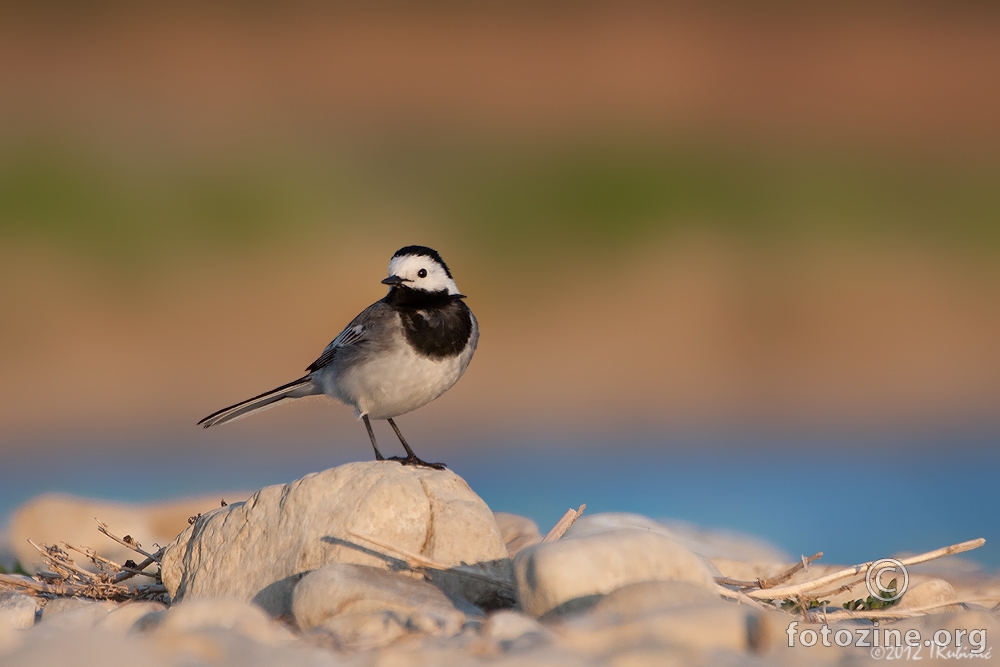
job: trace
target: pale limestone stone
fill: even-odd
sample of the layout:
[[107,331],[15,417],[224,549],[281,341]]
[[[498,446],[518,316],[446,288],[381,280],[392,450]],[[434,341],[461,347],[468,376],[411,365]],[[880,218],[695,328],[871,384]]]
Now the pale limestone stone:
[[757,578],[766,578],[787,570],[792,560],[782,551],[761,538],[732,530],[708,529],[686,522],[668,519],[655,520],[642,515],[630,513],[600,513],[581,517],[565,534],[570,537],[592,535],[624,528],[633,528],[661,534],[676,541],[689,550],[705,558],[716,576],[725,576],[736,579],[753,580]]
[[[727,663],[717,652],[712,654],[712,660],[689,651],[672,647],[668,648],[660,646],[641,646],[629,647],[608,657],[604,662],[609,667],[693,667],[702,665],[716,667],[724,667]],[[743,660],[728,662],[728,664],[742,664]]]
[[[0,658],[2,658],[18,649],[24,641],[25,637],[28,633],[21,629],[14,628],[4,622],[0,622]],[[1,664],[8,665],[5,659]]]
[[[353,563],[386,569],[401,564],[391,553],[354,535],[360,533],[449,565],[478,564],[500,577],[509,577],[510,561],[499,529],[487,505],[453,472],[374,461],[346,465],[307,476],[291,484],[271,486],[256,493],[245,503],[235,503],[202,516],[169,546],[162,561],[162,578],[174,601],[194,597],[227,596],[256,603],[275,616],[291,613],[292,588],[304,574],[330,563]],[[498,587],[449,572],[434,572],[434,584],[450,595],[463,597],[475,603],[489,604],[497,599]]]
[[606,512],[606,513],[586,514],[577,519],[564,535],[563,538],[576,537],[586,537],[629,528],[650,532],[673,538],[673,533],[662,524],[648,517],[639,514]]
[[156,602],[137,601],[118,605],[97,623],[97,627],[103,630],[124,634],[130,631],[140,629],[144,624],[142,620],[151,615],[164,612],[167,608],[163,604]]
[[421,644],[401,642],[379,650],[358,654],[345,654],[356,661],[352,665],[376,667],[519,667],[580,667],[601,665],[572,650],[554,643],[541,645],[526,651],[512,651],[504,653],[483,653],[483,645],[473,643],[467,646],[454,641],[442,643],[439,639]]
[[527,517],[504,512],[494,512],[494,516],[500,529],[502,537],[507,547],[508,552],[511,558],[524,548],[541,542],[542,538],[536,523]]
[[[898,609],[917,609],[927,606],[936,605],[957,600],[956,591],[951,584],[944,580],[935,578],[915,582],[911,580],[910,586],[903,595],[898,604]],[[942,606],[929,609],[927,613],[942,613],[946,611],[957,611],[956,606]]]
[[102,667],[109,665],[129,665],[138,661],[145,667],[173,667],[178,664],[136,637],[99,632],[92,628],[47,628],[43,622],[30,631],[22,632],[18,645],[0,658],[3,667],[47,667],[51,666]]
[[165,612],[155,612],[142,618],[148,622],[142,623],[144,630],[152,630],[158,636],[177,636],[216,630],[236,634],[264,645],[280,645],[294,640],[294,635],[282,624],[273,620],[260,608],[248,602],[225,598],[193,599],[175,605]]
[[604,595],[631,584],[649,581],[686,581],[710,591],[716,591],[713,572],[703,558],[689,551],[669,537],[654,531],[631,528],[571,535],[567,533],[561,540],[528,547],[514,559],[517,591],[523,611],[536,617],[553,612],[563,613],[586,607]]
[[14,592],[0,590],[0,625],[14,629],[26,629],[32,627],[35,623],[37,611],[39,607],[35,598],[31,596]]
[[[149,549],[154,543],[167,544],[185,528],[189,517],[219,507],[221,496],[217,495],[152,504],[124,504],[58,494],[45,494],[34,498],[17,508],[11,516],[9,530],[10,542],[17,558],[29,573],[44,569],[44,564],[38,552],[27,543],[28,538],[42,545],[67,543],[77,546],[92,547],[102,556],[118,563],[123,563],[128,559],[139,560],[142,556],[97,532],[96,517],[107,524],[113,533],[121,537],[129,535]],[[86,559],[79,559],[78,565],[96,572],[96,566]],[[246,498],[245,494],[237,496],[226,495],[231,499]]]
[[668,607],[648,612],[622,613],[619,608],[613,612],[580,614],[566,620],[558,629],[560,636],[572,647],[587,654],[609,657],[638,646],[685,650],[706,656],[711,651],[723,650],[746,655],[757,644],[755,612],[746,607],[717,599],[709,602]]
[[756,536],[732,530],[718,529],[709,529],[683,521],[664,519],[659,522],[669,531],[669,535],[690,550],[714,561],[718,559],[731,559],[743,561],[768,562],[778,563],[792,561],[788,554],[765,540]]
[[388,646],[410,636],[410,631],[406,624],[408,620],[390,612],[362,612],[358,613],[345,613],[328,618],[322,625],[311,630],[306,636],[310,641],[321,646],[343,651],[368,651]]
[[965,573],[961,572],[949,573],[938,575],[952,585],[958,600],[977,599],[982,600],[974,604],[990,607],[996,606],[984,600],[995,600],[1000,601],[1000,576],[994,573],[976,572]]
[[500,652],[522,652],[551,642],[553,638],[553,633],[535,619],[522,613],[511,610],[502,610],[491,614],[482,629],[482,637]]
[[56,598],[47,602],[42,610],[41,621],[48,629],[57,627],[64,630],[74,628],[92,628],[118,606],[114,602],[106,601],[98,601],[80,598]]
[[330,635],[338,646],[350,648],[370,648],[389,644],[404,635],[422,635],[448,638],[458,634],[466,623],[466,615],[439,589],[426,582],[400,573],[355,564],[337,563],[315,570],[299,581],[294,590],[292,608],[297,627],[304,632],[320,629]]
[[42,667],[65,665],[76,667],[105,667],[109,665],[141,665],[145,667],[184,667],[198,665],[225,667],[327,667],[361,665],[356,661],[346,661],[328,651],[318,650],[302,642],[292,641],[275,644],[262,644],[235,630],[206,625],[203,629],[192,628],[186,631],[144,634],[119,632],[100,628],[83,629],[79,628],[50,632],[41,624],[30,631],[19,631],[21,638],[19,645],[5,652],[0,647],[0,664],[4,667]]
[[613,591],[599,600],[590,613],[596,616],[626,620],[669,609],[694,605],[714,604],[720,601],[718,594],[712,590],[708,590],[702,586],[683,581],[647,581],[626,586]]

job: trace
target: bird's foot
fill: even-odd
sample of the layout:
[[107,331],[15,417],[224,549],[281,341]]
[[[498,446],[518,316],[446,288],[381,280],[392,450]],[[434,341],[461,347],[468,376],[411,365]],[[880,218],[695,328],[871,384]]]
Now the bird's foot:
[[426,462],[413,455],[405,457],[391,457],[385,460],[398,462],[404,465],[409,465],[425,467],[440,470],[445,470],[447,466],[443,463],[432,463]]

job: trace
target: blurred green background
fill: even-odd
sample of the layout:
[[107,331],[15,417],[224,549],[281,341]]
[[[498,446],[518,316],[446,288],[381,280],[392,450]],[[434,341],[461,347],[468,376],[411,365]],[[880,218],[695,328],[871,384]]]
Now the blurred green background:
[[214,252],[233,252],[289,237],[300,239],[349,231],[354,221],[391,205],[449,236],[484,253],[511,251],[532,259],[544,254],[550,261],[589,248],[626,252],[635,245],[695,229],[730,236],[742,242],[782,243],[818,237],[869,245],[900,239],[925,247],[996,254],[1000,240],[1000,171],[995,161],[871,154],[859,149],[843,154],[822,150],[788,154],[753,152],[736,147],[659,141],[641,146],[631,139],[514,146],[450,145],[455,139],[443,135],[433,142],[400,141],[403,145],[354,150],[335,146],[281,153],[258,149],[233,159],[227,152],[201,160],[116,159],[91,146],[84,150],[65,142],[37,139],[6,147],[0,177],[0,213],[5,241],[51,244],[101,263],[129,265],[172,254],[185,254],[193,244]]

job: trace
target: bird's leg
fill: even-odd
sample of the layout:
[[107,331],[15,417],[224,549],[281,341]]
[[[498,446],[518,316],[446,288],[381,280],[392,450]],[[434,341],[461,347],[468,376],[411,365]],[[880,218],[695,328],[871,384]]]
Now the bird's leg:
[[429,463],[422,460],[417,457],[404,438],[400,430],[395,423],[392,418],[386,419],[395,432],[407,454],[407,458],[397,457],[391,457],[389,460],[399,461],[402,465],[417,465],[442,470],[446,468],[445,464],[441,463]]
[[376,456],[376,460],[380,461],[384,461],[385,459],[378,449],[376,441],[368,415],[363,415],[363,420],[372,444]]
[[398,427],[391,418],[387,420],[395,432],[406,452],[409,458],[416,458],[414,453],[406,441]]

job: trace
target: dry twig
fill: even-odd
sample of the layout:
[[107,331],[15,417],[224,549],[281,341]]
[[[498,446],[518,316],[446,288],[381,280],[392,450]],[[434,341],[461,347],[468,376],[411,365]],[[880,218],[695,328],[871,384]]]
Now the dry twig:
[[718,591],[721,597],[735,601],[741,604],[745,604],[759,610],[765,610],[766,608],[759,602],[749,597],[744,593],[740,591],[736,591],[719,586]]
[[[100,521],[98,530],[117,542],[148,557],[139,566],[131,567],[135,563],[120,565],[98,555],[93,549],[77,547],[64,543],[65,550],[56,545],[44,546],[28,540],[29,544],[39,552],[52,572],[40,572],[34,577],[15,575],[0,575],[0,587],[28,592],[35,595],[48,597],[77,596],[99,599],[129,600],[154,598],[165,593],[166,589],[159,581],[158,575],[143,571],[146,567],[159,562],[162,557],[163,549],[158,550],[155,554],[147,554],[134,540],[118,538],[110,532],[105,524]],[[98,567],[99,572],[92,572],[80,566],[73,560],[68,551],[75,551],[86,556]],[[153,578],[156,584],[131,587],[121,582],[138,574]]]
[[414,553],[374,537],[353,531],[348,532],[353,536],[394,552],[402,557],[409,568],[416,571],[431,570],[455,572],[485,581],[505,589],[512,589],[513,585],[509,579],[499,577],[484,570],[475,567],[462,565],[454,566],[439,562],[422,555]]
[[120,565],[97,554],[95,550],[86,547],[82,548],[76,547],[65,542],[63,546],[67,549],[79,552],[87,557],[99,567],[106,566],[111,569],[115,575],[112,580],[115,584],[138,575],[156,579],[158,574],[143,571],[144,568],[156,562],[148,559],[141,564],[131,567],[126,564]]
[[120,538],[109,531],[106,524],[95,518],[98,524],[98,530],[109,538],[151,560],[158,562],[162,557],[163,547],[155,554],[151,554],[142,549],[140,544],[129,536],[125,538]]
[[577,510],[569,509],[542,540],[543,543],[555,541],[562,537],[565,533],[582,514],[587,506],[583,503]]
[[800,571],[806,568],[809,564],[822,557],[823,553],[819,552],[807,558],[803,556],[801,560],[793,566],[784,572],[769,579],[758,579],[754,581],[740,580],[731,579],[726,577],[716,577],[715,582],[724,586],[733,586],[744,589],[761,588],[771,588],[783,583]]
[[[878,561],[876,560],[849,567],[809,581],[797,584],[766,589],[759,589],[746,591],[746,595],[759,600],[767,600],[791,598],[826,586],[834,582],[853,577],[866,574],[869,568]],[[982,546],[985,542],[983,537],[899,560],[905,566],[921,563],[945,556],[965,552]]]
[[12,575],[0,574],[0,587],[4,587],[18,589],[26,589],[30,592],[51,595],[74,595],[76,590],[83,587],[60,584],[50,584],[38,581],[30,577],[23,575]]

